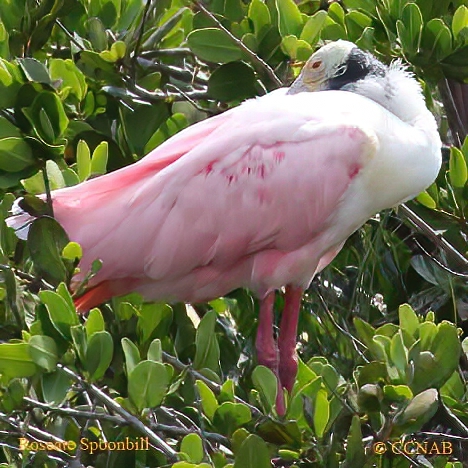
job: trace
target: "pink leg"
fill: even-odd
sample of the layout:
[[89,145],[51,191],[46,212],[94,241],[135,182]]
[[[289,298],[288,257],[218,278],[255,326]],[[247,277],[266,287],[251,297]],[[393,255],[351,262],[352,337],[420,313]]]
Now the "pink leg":
[[276,404],[276,408],[279,415],[285,414],[284,400],[278,372],[278,366],[279,362],[278,353],[278,348],[273,335],[273,323],[274,315],[273,310],[275,298],[275,291],[266,294],[268,295],[261,301],[259,318],[256,341],[257,360],[259,364],[267,367],[272,370],[278,379],[278,391]]
[[291,392],[294,385],[298,367],[296,350],[297,338],[297,328],[300,308],[303,289],[291,286],[286,286],[285,305],[282,314],[279,339],[278,338],[279,352],[279,374],[282,386]]

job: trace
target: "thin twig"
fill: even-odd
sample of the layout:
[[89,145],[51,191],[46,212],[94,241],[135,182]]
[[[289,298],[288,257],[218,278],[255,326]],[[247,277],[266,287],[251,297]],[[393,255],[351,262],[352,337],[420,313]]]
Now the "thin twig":
[[151,4],[151,0],[147,0],[144,10],[142,20],[139,26],[138,35],[136,43],[133,54],[131,65],[132,72],[132,76],[135,77],[136,75],[136,66],[139,50],[141,46],[146,20]]
[[412,240],[413,240],[420,250],[437,265],[442,269],[448,273],[454,276],[466,279],[468,279],[468,274],[465,274],[457,272],[449,268],[440,261],[429,252],[425,248],[417,238],[413,236]]
[[[203,381],[212,391],[218,394],[221,392],[221,385],[214,382],[195,370],[190,366],[183,363],[176,358],[167,353],[163,351],[163,359],[168,363],[172,365],[176,370],[181,371],[185,371],[189,372],[192,376],[199,380]],[[241,403],[247,406],[251,411],[253,415],[258,417],[263,415],[255,406],[251,405],[240,398],[236,396],[233,397],[237,403]]]
[[198,110],[202,112],[206,113],[210,115],[215,115],[219,112],[214,110],[207,108],[206,108],[200,105],[193,99],[192,99],[190,95],[182,90],[176,86],[172,84],[168,83],[167,86],[173,88]]
[[447,78],[443,78],[438,84],[439,91],[447,114],[448,119],[451,132],[457,146],[460,147],[465,134],[464,127],[461,117],[456,104]]
[[144,58],[139,57],[137,60],[139,64],[144,68],[149,71],[159,71],[163,73],[171,76],[179,81],[183,81],[189,83],[197,83],[203,86],[207,86],[208,80],[200,77],[191,72],[186,69],[184,69],[170,65],[168,65],[161,63],[157,63]]
[[[20,434],[25,436],[25,438],[34,440],[40,442],[42,441],[49,442],[63,446],[67,442],[53,434],[49,433],[38,428],[30,425],[26,426],[22,424],[21,426],[5,414],[0,412],[0,420],[7,424],[16,430]],[[61,450],[56,450],[56,453],[62,457],[68,460],[73,460],[72,456],[66,452]]]
[[184,48],[179,48],[163,49],[159,49],[148,51],[144,51],[139,56],[147,59],[151,59],[156,57],[165,56],[183,56],[192,55],[193,57],[193,52],[188,48]]
[[28,281],[32,283],[38,283],[41,289],[51,290],[55,290],[55,288],[44,280],[44,279],[36,277],[30,274],[4,264],[0,264],[0,270],[5,269],[10,269],[19,278]]
[[369,362],[369,361],[364,354],[359,348],[358,345],[364,349],[367,349],[366,345],[358,339],[352,335],[349,331],[345,329],[340,325],[338,323],[333,316],[328,307],[322,295],[319,291],[315,291],[325,312],[332,323],[338,330],[346,336],[351,339],[354,347],[357,352],[365,362]]
[[236,37],[226,28],[222,24],[217,18],[198,1],[194,1],[195,5],[207,16],[216,24],[218,28],[224,32],[241,50],[247,54],[253,63],[255,65],[266,73],[273,83],[279,87],[283,86],[282,82],[275,73],[273,69],[262,59],[250,49],[240,40]]
[[[206,100],[210,99],[210,98],[206,91],[195,91],[184,93],[184,95],[177,93],[151,92],[146,90],[135,83],[129,82],[131,81],[126,81],[129,88],[134,94],[135,96],[144,100],[151,103],[155,102],[164,101],[182,101],[187,100],[187,95],[193,100]],[[103,90],[108,92],[112,87],[103,87]],[[121,96],[125,99],[125,94]]]
[[177,452],[170,447],[167,443],[156,434],[140,420],[126,410],[111,398],[94,385],[87,382],[68,368],[60,364],[57,366],[62,369],[65,373],[71,377],[83,387],[87,389],[89,393],[93,395],[110,409],[121,417],[131,426],[147,436],[149,440],[153,445],[164,453],[168,457],[170,461],[177,461],[178,459]]
[[417,229],[425,234],[440,248],[449,256],[456,258],[459,263],[468,269],[468,259],[465,257],[442,236],[439,234],[428,224],[404,203],[398,207],[398,212],[402,214],[404,218],[411,222]]
[[59,19],[54,20],[59,27],[65,34],[69,39],[77,48],[81,50],[85,50],[84,48],[75,38],[61,22]]

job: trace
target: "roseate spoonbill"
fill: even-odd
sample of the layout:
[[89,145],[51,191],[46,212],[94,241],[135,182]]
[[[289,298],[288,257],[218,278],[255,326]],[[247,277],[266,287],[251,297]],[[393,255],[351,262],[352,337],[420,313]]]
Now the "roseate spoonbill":
[[[279,378],[278,413],[284,414],[283,388],[291,392],[297,371],[296,344],[297,323],[302,294],[314,276],[333,259],[349,236],[377,212],[415,196],[435,180],[441,164],[441,145],[435,120],[426,107],[419,84],[399,62],[386,66],[350,42],[338,41],[326,45],[313,54],[292,86],[246,102],[222,114],[191,126],[165,142],[136,164],[78,185],[52,192],[54,214],[72,240],[82,244],[84,254],[73,285],[81,281],[95,259],[102,259],[103,266],[76,303],[79,310],[85,311],[115,296],[137,291],[148,300],[199,302],[219,297],[239,287],[249,288],[261,301],[256,345],[258,362],[271,368]],[[273,310],[275,290],[285,289],[285,302],[277,343],[273,334]],[[8,223],[24,238],[30,218],[16,203]]]

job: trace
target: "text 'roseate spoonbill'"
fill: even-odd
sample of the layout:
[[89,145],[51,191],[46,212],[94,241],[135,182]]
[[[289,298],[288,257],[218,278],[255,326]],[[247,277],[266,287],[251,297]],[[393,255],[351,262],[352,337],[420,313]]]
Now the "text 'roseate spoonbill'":
[[[81,282],[95,259],[102,259],[103,267],[90,282],[84,295],[76,300],[77,309],[85,311],[115,296],[135,291],[148,300],[202,302],[224,295],[239,287],[249,288],[261,301],[256,345],[258,362],[269,367],[279,378],[278,413],[284,415],[283,387],[291,392],[297,371],[296,346],[297,323],[302,294],[316,274],[332,261],[350,235],[377,212],[415,196],[435,180],[441,164],[441,145],[435,120],[426,107],[418,82],[398,63],[386,66],[350,42],[338,41],[325,45],[312,56],[291,88],[282,88],[194,125],[171,138],[136,164],[78,185],[52,192],[54,214],[72,240],[81,244],[84,253],[74,285]],[[277,343],[273,334],[273,310],[275,291],[285,287],[285,302]],[[24,239],[31,217],[16,204],[8,222]]]

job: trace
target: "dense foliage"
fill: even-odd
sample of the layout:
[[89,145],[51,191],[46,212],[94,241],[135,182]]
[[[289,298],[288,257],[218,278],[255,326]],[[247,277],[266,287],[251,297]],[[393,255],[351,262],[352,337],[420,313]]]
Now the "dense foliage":
[[[467,182],[468,134],[468,59],[468,2],[464,0],[344,0],[340,2],[269,0],[2,0],[0,23],[0,466],[146,466],[264,468],[271,467],[461,467],[468,458],[467,325],[468,309],[468,186]],[[134,162],[184,127],[292,81],[300,66],[324,40],[349,39],[387,63],[400,57],[421,79],[429,107],[437,114],[444,143],[444,164],[437,182],[405,207],[380,214],[352,236],[333,264],[315,279],[304,300],[299,327],[299,371],[285,419],[275,413],[276,379],[268,369],[256,365],[253,350],[258,305],[247,291],[239,291],[205,305],[148,304],[135,295],[114,299],[83,317],[77,314],[67,286],[81,256],[81,246],[69,242],[49,207],[33,195],[78,183]],[[24,207],[40,216],[31,227],[27,241],[20,241],[4,222],[16,197],[25,196]],[[147,438],[148,450],[92,450],[90,442],[122,442]]]

